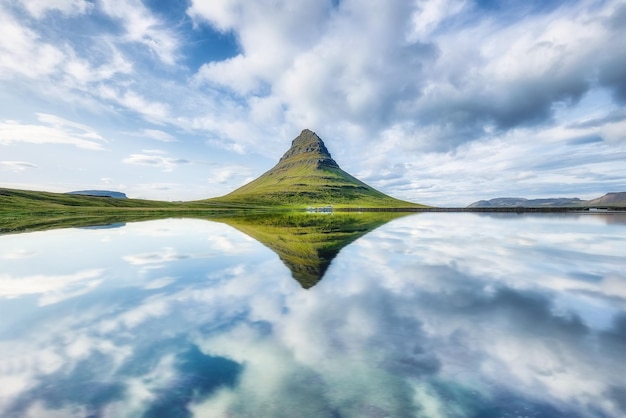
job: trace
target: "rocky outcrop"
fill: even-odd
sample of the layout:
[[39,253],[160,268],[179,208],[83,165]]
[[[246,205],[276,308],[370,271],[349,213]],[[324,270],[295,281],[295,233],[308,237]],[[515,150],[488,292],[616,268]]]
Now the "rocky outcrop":
[[331,155],[320,137],[312,131],[305,129],[300,135],[293,140],[291,146],[280,159],[279,162],[271,171],[280,171],[286,168],[290,168],[296,165],[309,164],[319,168],[327,167],[330,168],[339,168],[339,165],[333,160]]

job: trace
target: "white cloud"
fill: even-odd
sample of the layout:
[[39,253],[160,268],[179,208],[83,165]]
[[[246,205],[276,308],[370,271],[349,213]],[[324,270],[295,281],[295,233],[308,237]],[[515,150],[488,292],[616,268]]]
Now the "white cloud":
[[37,253],[32,251],[24,249],[18,249],[5,253],[0,257],[4,259],[14,260],[18,260],[31,257],[35,255]]
[[71,16],[79,15],[87,13],[93,8],[93,4],[85,0],[19,0],[29,13],[34,17],[40,19],[49,11],[58,11],[66,15]]
[[0,78],[11,78],[16,75],[33,78],[46,76],[56,72],[65,59],[65,53],[57,47],[41,40],[39,35],[34,31],[22,25],[0,7],[0,54],[2,58],[0,62]]
[[330,10],[330,2],[312,1],[291,2],[283,0],[275,2],[271,1],[247,2],[241,0],[216,2],[196,0],[191,3],[188,13],[197,23],[208,22],[223,30],[234,30],[237,34],[243,53],[225,61],[208,64],[202,67],[197,75],[197,79],[224,85],[243,95],[255,91],[265,82],[272,83],[288,68],[293,60],[300,52],[301,47],[306,49],[320,37],[325,26],[324,17]]
[[226,150],[234,152],[238,154],[245,154],[246,146],[240,143],[229,141],[211,139],[207,140],[207,144]]
[[[3,58],[0,62],[0,77],[8,78],[19,77],[38,78],[45,81],[47,77],[63,77],[69,88],[84,88],[89,83],[111,79],[118,74],[129,74],[132,70],[132,64],[117,50],[113,44],[104,40],[100,40],[89,50],[83,51],[83,56],[73,48],[73,42],[56,43],[46,40],[45,36],[40,33],[37,26],[28,27],[0,7],[0,48]],[[38,4],[48,4],[49,2],[34,2]]]
[[[19,21],[5,9],[0,8],[0,54],[4,57],[0,62],[0,78],[18,80],[23,77],[36,82],[29,81],[28,88],[42,92],[63,102],[77,101],[94,105],[94,101],[111,101],[137,113],[156,123],[162,123],[169,114],[168,106],[129,87],[128,81],[132,79],[135,62],[121,52],[117,44],[131,42],[145,43],[163,62],[173,65],[178,44],[171,32],[138,1],[132,3],[114,0],[106,0],[101,5],[112,17],[121,19],[129,33],[122,39],[112,35],[86,33],[84,40],[90,40],[87,44],[73,39],[59,40],[47,36],[38,26]],[[25,4],[42,13],[51,10],[69,11],[73,6],[83,3],[58,0],[54,2],[43,2],[33,1]]]
[[86,138],[104,141],[104,139],[97,132],[87,125],[68,120],[51,114],[39,113],[37,115],[39,121],[47,124],[56,129],[65,129],[69,131],[75,132]]
[[90,85],[101,82],[111,81],[118,75],[131,75],[133,70],[133,65],[119,50],[109,43],[105,42],[99,57],[93,56],[79,56],[77,52],[73,50],[69,50],[67,60],[63,67],[63,76],[68,88],[73,88],[90,92]]
[[177,278],[171,277],[163,277],[161,278],[155,279],[147,283],[144,287],[146,289],[159,289],[167,286],[173,283],[177,280]]
[[224,166],[220,166],[210,170],[209,172],[208,181],[212,183],[216,182],[222,184],[226,183],[231,184],[233,183],[233,178],[246,178],[250,176],[251,172],[250,168],[244,166],[232,165],[228,165]]
[[101,85],[96,92],[98,96],[104,99],[110,100],[123,106],[143,116],[149,121],[156,123],[162,123],[167,120],[170,114],[169,107],[167,104],[157,101],[153,101],[134,91],[125,89],[120,90],[108,85]]
[[24,169],[33,168],[38,168],[38,166],[34,164],[28,162],[20,161],[0,161],[0,167],[15,172],[20,172],[26,170]]
[[440,26],[446,19],[459,13],[467,6],[466,0],[416,0],[416,9],[413,14],[412,19],[412,27],[410,27],[410,36],[416,40],[428,36]]
[[252,116],[256,99],[268,99],[283,114],[288,124],[304,127],[334,126],[328,129],[339,134],[348,133],[351,125],[358,126],[372,138],[379,138],[383,132],[397,125],[405,125],[417,134],[408,139],[414,148],[447,150],[480,137],[494,128],[506,129],[549,121],[555,104],[575,102],[590,88],[594,72],[617,37],[614,31],[603,21],[615,7],[610,3],[601,8],[591,3],[565,5],[547,13],[526,14],[523,18],[499,20],[476,10],[477,6],[464,1],[388,2],[382,7],[344,0],[335,8],[328,2],[301,2],[294,6],[285,2],[249,3],[238,1],[205,2],[196,0],[187,11],[199,25],[208,22],[222,30],[237,33],[242,53],[225,61],[206,64],[196,74],[196,81],[222,85],[245,97]]
[[94,130],[88,126],[61,118],[54,115],[40,113],[37,114],[38,120],[45,125],[24,124],[17,121],[7,120],[0,123],[0,144],[5,145],[22,142],[36,144],[65,144],[91,150],[103,150],[101,143],[107,141]]
[[173,248],[168,247],[156,252],[128,255],[123,257],[124,260],[133,265],[140,265],[140,266],[153,264],[158,265],[162,265],[171,262],[188,258],[190,257],[184,254],[180,254]]
[[133,309],[128,310],[119,316],[118,320],[126,327],[131,329],[136,327],[144,322],[157,318],[165,316],[171,308],[171,303],[167,298],[159,297],[157,296],[136,307]]
[[218,0],[214,1],[200,0],[193,0],[187,12],[191,17],[197,20],[206,20],[210,22],[222,31],[230,30],[236,24],[239,5],[237,1],[229,0]]
[[180,42],[174,33],[167,28],[165,24],[157,18],[144,6],[140,0],[101,0],[101,6],[108,15],[117,19],[123,22],[125,31],[124,40],[131,42],[137,42],[142,44],[155,54],[163,63],[173,66],[176,62]]
[[332,123],[339,120],[365,122],[383,120],[406,98],[417,92],[420,84],[421,61],[432,54],[428,46],[409,42],[405,34],[411,10],[410,4],[406,2],[364,7],[359,2],[343,1],[336,10],[330,2],[303,2],[299,3],[275,2],[271,4],[194,2],[188,12],[198,20],[204,19],[218,26],[236,31],[242,45],[242,54],[227,61],[208,64],[199,71],[196,78],[227,86],[240,94],[254,94],[267,83],[272,87],[272,96],[277,102],[284,103],[290,118],[308,124]]
[[626,120],[622,120],[624,121],[606,123],[598,129],[598,133],[606,140],[616,145],[623,144],[626,140]]
[[150,129],[145,129],[136,135],[142,136],[159,141],[164,142],[177,142],[176,138],[168,133],[160,130]]
[[0,274],[0,298],[16,298],[31,295],[39,295],[39,305],[44,305],[53,304],[69,298],[84,294],[90,291],[101,283],[103,270],[99,269],[87,269],[74,274],[60,275],[36,275],[21,277],[17,277],[6,274]]
[[178,166],[191,163],[190,161],[185,159],[166,157],[162,151],[156,150],[144,150],[145,154],[133,154],[123,160],[123,162],[129,164],[144,165],[159,168],[167,172],[174,170]]

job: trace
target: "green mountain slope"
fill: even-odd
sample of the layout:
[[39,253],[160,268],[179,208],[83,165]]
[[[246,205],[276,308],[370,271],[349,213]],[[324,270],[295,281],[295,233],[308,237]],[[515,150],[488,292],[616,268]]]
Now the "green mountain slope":
[[311,130],[303,130],[301,134],[293,140],[292,145],[275,166],[255,180],[224,196],[207,200],[221,202],[267,206],[292,206],[299,207],[332,205],[340,207],[356,206],[369,207],[417,207],[421,205],[393,198],[371,187],[342,170],[333,159],[321,139]]

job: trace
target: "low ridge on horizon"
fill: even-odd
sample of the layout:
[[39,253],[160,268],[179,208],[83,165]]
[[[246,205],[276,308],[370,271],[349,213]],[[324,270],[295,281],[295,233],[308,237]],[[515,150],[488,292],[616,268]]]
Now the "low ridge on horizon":
[[422,205],[397,199],[380,192],[341,169],[326,147],[322,139],[314,132],[305,128],[292,142],[290,147],[275,166],[254,180],[226,195],[207,200],[234,203],[265,205],[272,206],[281,205],[292,206],[296,205],[309,206],[331,205],[373,207],[418,207]]
[[494,198],[487,200],[479,200],[467,206],[469,208],[493,208],[516,207],[580,207],[603,206],[626,206],[626,192],[610,192],[600,197],[589,200],[582,200],[578,198],[543,198],[531,199],[515,197],[508,197]]

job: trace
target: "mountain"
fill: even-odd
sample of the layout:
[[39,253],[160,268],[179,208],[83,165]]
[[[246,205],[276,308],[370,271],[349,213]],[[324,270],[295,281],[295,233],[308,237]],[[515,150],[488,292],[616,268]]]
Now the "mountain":
[[76,191],[68,192],[65,194],[80,195],[92,196],[103,197],[109,197],[114,198],[125,199],[129,198],[125,194],[121,192],[102,190],[85,190],[81,191]]
[[586,206],[626,206],[626,192],[618,192],[614,193],[608,193],[601,197],[584,202]]
[[344,171],[331,156],[323,141],[312,131],[305,129],[292,142],[291,146],[274,167],[256,179],[224,196],[205,200],[233,204],[272,206],[324,206],[328,205],[374,207],[417,207],[421,205],[393,198],[373,188]]
[[615,207],[618,206],[626,206],[626,192],[618,192],[616,193],[608,193],[601,197],[590,200],[582,200],[578,198],[554,198],[536,199],[514,198],[496,198],[488,200],[481,200],[473,203],[468,206],[469,208],[476,207],[482,207],[480,208],[491,207],[495,208],[502,207],[580,207],[609,206]]
[[469,205],[470,208],[475,207],[547,207],[581,206],[580,205],[585,202],[577,198],[556,198],[536,199],[514,198],[496,198],[488,200],[480,200]]

